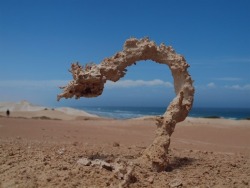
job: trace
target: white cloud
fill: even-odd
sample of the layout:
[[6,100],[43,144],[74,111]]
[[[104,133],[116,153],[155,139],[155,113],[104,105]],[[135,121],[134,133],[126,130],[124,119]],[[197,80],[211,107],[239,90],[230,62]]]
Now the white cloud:
[[153,80],[148,80],[150,81],[141,80],[123,80],[116,82],[114,82],[108,81],[106,85],[109,88],[128,88],[132,87],[149,86],[158,86],[173,87],[173,84],[169,82],[165,82],[161,80],[157,79]]
[[[0,89],[1,87],[8,88],[31,88],[36,89],[53,88],[57,88],[60,86],[65,86],[70,81],[68,80],[3,80],[1,81],[0,82]],[[169,82],[165,82],[161,80],[157,79],[153,80],[148,80],[150,81],[141,80],[123,80],[116,82],[107,81],[106,85],[104,85],[108,88],[122,88],[120,87],[127,88],[133,87],[148,86],[158,86],[173,87],[173,84]]]
[[68,80],[3,80],[1,81],[0,82],[0,87],[15,88],[50,88],[62,86],[66,85],[68,82]]
[[250,84],[242,85],[243,86],[236,84],[238,85],[225,86],[225,88],[229,89],[238,90],[250,90]]
[[207,87],[211,88],[215,88],[216,87],[215,83],[211,82],[207,84]]

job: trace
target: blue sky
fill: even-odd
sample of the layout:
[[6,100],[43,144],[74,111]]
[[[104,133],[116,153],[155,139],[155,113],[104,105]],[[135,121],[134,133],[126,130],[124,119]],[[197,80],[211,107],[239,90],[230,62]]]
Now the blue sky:
[[157,64],[150,61],[140,62],[135,66],[130,67],[127,74],[121,81],[114,84],[108,83],[102,96],[89,99],[83,98],[79,100],[72,99],[56,101],[56,95],[61,92],[58,86],[64,85],[72,78],[68,70],[72,62],[78,61],[82,64],[90,62],[100,63],[104,58],[112,55],[121,50],[125,39],[132,37],[141,38],[147,36],[158,44],[162,42],[173,47],[177,53],[184,55],[190,66],[189,71],[195,81],[196,92],[194,106],[199,107],[250,107],[250,0],[194,0],[190,1],[182,0],[128,0],[124,1],[110,0],[36,0],[0,0],[0,101],[19,101],[24,99],[40,105],[59,106],[73,105],[86,106],[114,105],[119,106],[167,106],[174,96],[171,74],[167,66]]

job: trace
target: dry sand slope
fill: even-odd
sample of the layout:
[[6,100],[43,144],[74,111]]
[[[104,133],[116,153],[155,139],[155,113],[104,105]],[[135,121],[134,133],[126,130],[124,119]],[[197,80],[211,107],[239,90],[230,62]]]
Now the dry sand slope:
[[[122,120],[112,120],[86,116],[80,117],[72,116],[66,120],[32,119],[32,114],[22,112],[23,118],[5,117],[0,117],[0,187],[117,187],[122,181],[122,177],[117,176],[110,168],[101,168],[99,166],[80,163],[81,159],[100,159],[112,164],[116,161],[132,161],[140,156],[142,151],[151,143],[154,137],[155,123],[152,119]],[[163,172],[158,173],[136,166],[133,175],[133,182],[128,186],[133,188],[142,187],[250,187],[250,121],[242,121],[199,119],[188,118],[185,122],[178,124],[172,138],[172,142],[170,146],[170,166]],[[50,118],[60,119],[57,111],[50,111]],[[40,117],[44,115],[37,112],[36,116]]]

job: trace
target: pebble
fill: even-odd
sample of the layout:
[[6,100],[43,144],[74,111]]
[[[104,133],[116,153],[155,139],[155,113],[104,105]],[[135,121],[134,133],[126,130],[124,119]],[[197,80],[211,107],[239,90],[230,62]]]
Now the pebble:
[[86,158],[82,158],[78,160],[77,163],[85,166],[89,166],[91,163],[92,162],[88,159]]
[[169,183],[170,188],[171,187],[172,188],[180,186],[182,186],[182,181],[179,179],[175,179],[173,180]]
[[119,143],[115,142],[113,143],[113,147],[119,147],[121,145]]
[[155,176],[154,178],[154,176],[149,176],[147,179],[147,180],[151,185],[154,181]]

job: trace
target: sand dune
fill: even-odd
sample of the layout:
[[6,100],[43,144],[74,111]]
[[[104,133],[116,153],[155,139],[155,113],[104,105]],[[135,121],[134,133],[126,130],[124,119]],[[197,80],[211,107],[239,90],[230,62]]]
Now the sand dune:
[[67,107],[51,108],[39,106],[34,105],[26,101],[22,101],[17,103],[5,102],[0,103],[0,115],[5,117],[5,113],[7,109],[9,109],[11,113],[11,117],[34,118],[46,118],[62,120],[70,120],[84,118],[98,118],[98,116],[93,114],[90,114],[84,111],[75,109]]
[[34,105],[28,102],[29,101],[22,100],[24,101],[16,102],[0,102],[0,112],[5,112],[8,108],[11,111],[36,111],[43,110],[45,107]]

